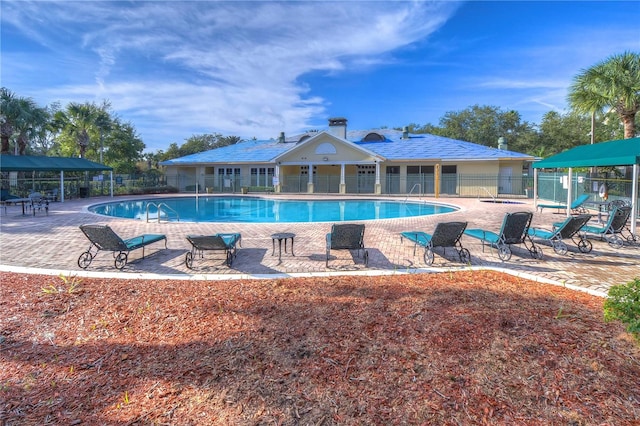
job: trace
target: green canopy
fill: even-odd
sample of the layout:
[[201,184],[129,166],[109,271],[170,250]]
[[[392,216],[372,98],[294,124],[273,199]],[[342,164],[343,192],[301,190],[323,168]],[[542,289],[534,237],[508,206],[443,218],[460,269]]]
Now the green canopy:
[[0,172],[19,171],[112,171],[112,167],[107,166],[81,158],[61,157],[33,156],[24,156],[0,155]]
[[578,146],[534,163],[532,168],[565,168],[586,167],[609,166],[625,166],[629,165],[640,164],[640,137],[630,139],[616,140],[594,144]]

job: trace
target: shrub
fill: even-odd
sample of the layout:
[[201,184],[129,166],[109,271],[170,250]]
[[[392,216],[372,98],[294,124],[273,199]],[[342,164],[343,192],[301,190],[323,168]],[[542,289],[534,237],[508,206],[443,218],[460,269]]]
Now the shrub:
[[627,330],[634,335],[636,339],[640,340],[640,278],[636,278],[627,284],[612,286],[608,293],[608,296],[604,304],[604,318],[606,322],[618,320],[627,325]]

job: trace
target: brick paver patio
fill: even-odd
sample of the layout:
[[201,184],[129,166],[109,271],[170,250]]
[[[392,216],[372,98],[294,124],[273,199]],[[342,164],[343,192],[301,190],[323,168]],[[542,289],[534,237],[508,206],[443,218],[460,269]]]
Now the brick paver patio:
[[[94,198],[52,203],[49,214],[22,215],[20,206],[10,207],[0,215],[0,271],[27,271],[73,275],[108,274],[115,277],[152,277],[156,274],[183,279],[205,279],[296,276],[318,274],[385,274],[478,268],[498,268],[536,280],[577,287],[595,294],[605,295],[610,286],[627,282],[640,275],[640,247],[611,248],[606,242],[593,239],[593,250],[585,255],[570,243],[567,255],[557,255],[550,246],[542,245],[544,256],[542,260],[532,259],[523,246],[514,246],[513,257],[507,262],[501,262],[494,250],[483,249],[478,240],[463,236],[462,243],[471,253],[471,265],[461,265],[450,248],[444,258],[441,249],[437,250],[433,267],[426,267],[420,249],[414,257],[412,245],[406,241],[402,244],[398,233],[408,230],[422,230],[431,233],[439,221],[467,220],[469,228],[480,228],[497,231],[506,211],[534,211],[532,200],[519,200],[525,204],[492,204],[476,199],[454,198],[416,198],[411,201],[442,202],[460,207],[459,211],[443,215],[387,220],[366,221],[365,244],[369,251],[369,264],[366,269],[362,260],[344,251],[334,251],[328,269],[325,265],[325,234],[330,231],[331,223],[276,224],[156,222],[112,218],[96,215],[87,210],[88,205],[122,198]],[[120,235],[125,238],[144,233],[160,233],[168,235],[168,250],[158,250],[163,247],[160,243],[146,250],[146,259],[140,259],[142,252],[138,250],[130,253],[130,263],[121,271],[114,270],[112,254],[102,251],[85,272],[77,266],[78,256],[90,246],[78,225],[88,223],[109,224]],[[184,262],[185,253],[192,248],[184,236],[191,234],[211,234],[220,232],[241,232],[242,244],[232,268],[225,267],[222,256],[207,252],[204,260],[195,261],[195,270],[187,269]],[[295,257],[284,253],[280,264],[276,253],[273,257],[271,234],[278,232],[295,232]],[[532,226],[549,228],[551,223],[561,221],[563,216],[550,210],[540,213],[535,212]],[[322,198],[322,196],[294,196],[298,198]],[[291,195],[271,196],[291,199]]]

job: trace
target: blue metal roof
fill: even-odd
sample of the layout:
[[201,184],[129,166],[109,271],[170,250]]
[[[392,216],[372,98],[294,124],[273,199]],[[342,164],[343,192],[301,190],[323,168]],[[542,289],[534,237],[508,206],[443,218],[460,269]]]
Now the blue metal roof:
[[227,164],[234,163],[261,162],[270,162],[273,158],[295,146],[295,143],[278,143],[277,140],[249,140],[226,146],[162,162],[161,165],[192,165],[200,163],[223,163]]
[[[407,139],[402,139],[402,131],[383,129],[381,130],[348,132],[347,138],[360,146],[384,157],[389,160],[422,160],[429,159],[452,160],[486,160],[511,158],[520,160],[524,159],[533,160],[534,157],[526,154],[495,148],[464,141],[428,134],[409,134]],[[360,142],[368,133],[377,133],[385,137],[385,141]]]
[[[472,143],[429,134],[409,134],[408,139],[403,139],[401,131],[386,129],[379,130],[351,131],[347,132],[347,139],[358,146],[381,156],[388,160],[469,160],[492,160],[503,159],[534,160],[532,156],[526,154],[494,148]],[[275,158],[296,146],[295,140],[288,138],[286,143],[279,143],[276,139],[266,140],[255,140],[245,141],[235,144],[162,162],[161,165],[192,165],[204,163],[222,163],[226,164],[259,162],[270,163]],[[377,133],[385,138],[380,141],[363,142],[362,140],[368,133]],[[318,134],[314,132],[312,136]]]

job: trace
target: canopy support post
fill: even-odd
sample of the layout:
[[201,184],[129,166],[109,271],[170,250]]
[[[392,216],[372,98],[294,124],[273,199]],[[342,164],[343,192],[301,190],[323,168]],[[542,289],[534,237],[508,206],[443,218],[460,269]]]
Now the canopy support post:
[[568,183],[567,202],[566,207],[567,205],[566,214],[567,217],[571,216],[571,207],[573,196],[573,168],[570,167],[568,170]]
[[64,185],[64,172],[62,169],[60,172],[60,202],[63,203],[64,201],[64,196],[65,192]]
[[636,230],[638,211],[638,189],[639,169],[640,167],[637,163],[633,165],[632,180],[632,200],[631,223],[631,231],[635,237],[636,234]]
[[534,210],[537,210],[538,198],[538,169],[534,167],[533,171],[534,175],[533,188],[533,198]]

